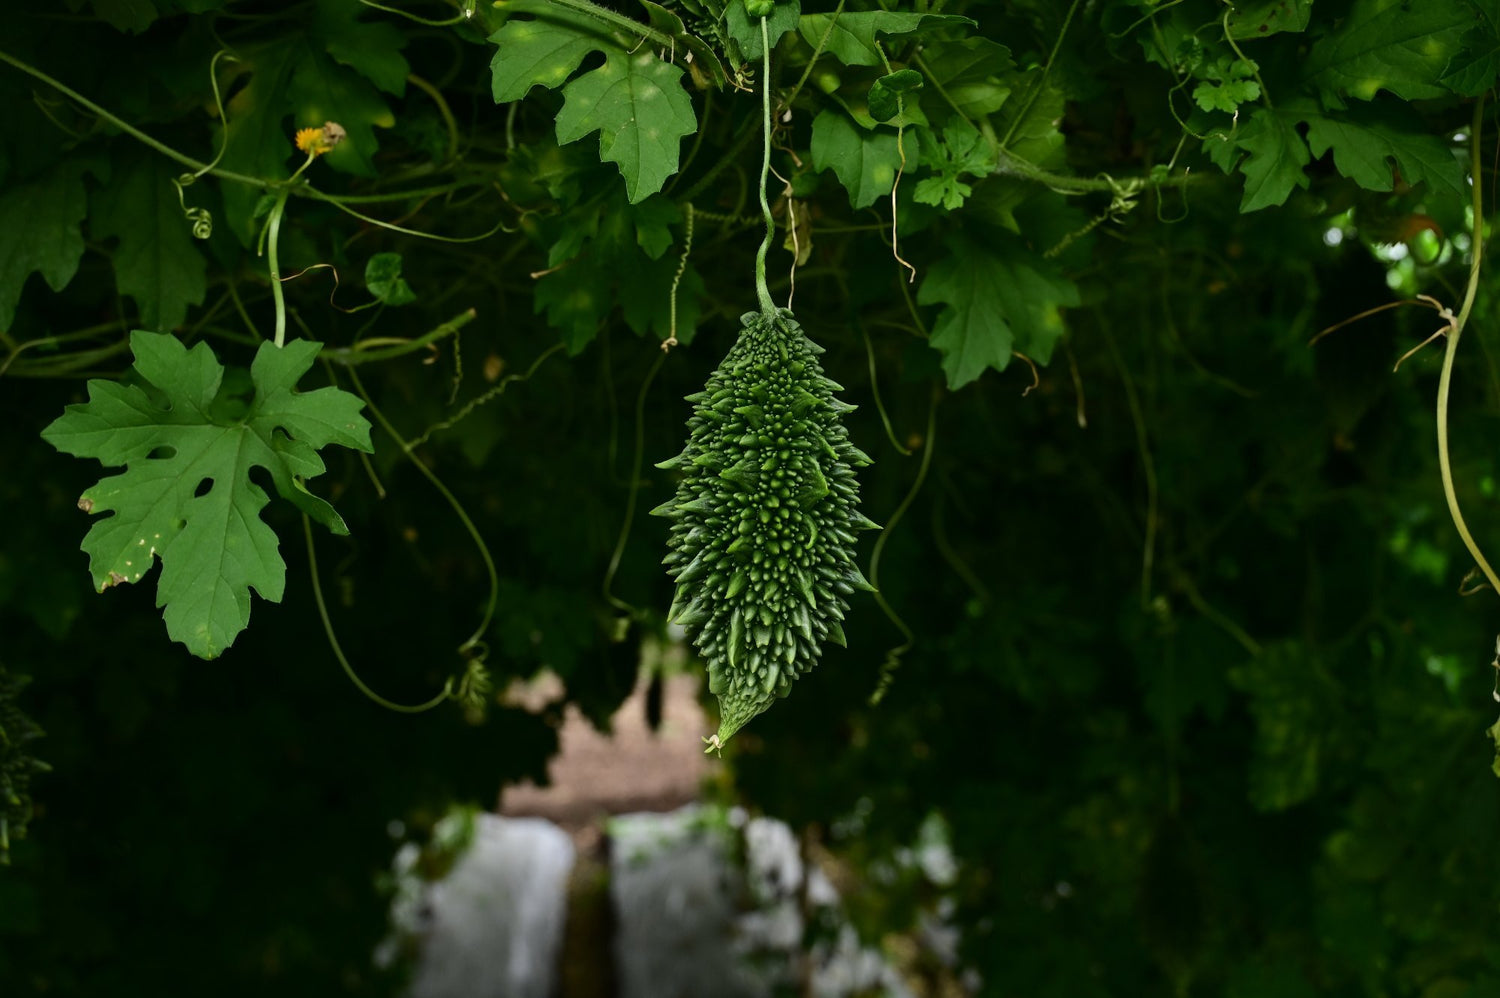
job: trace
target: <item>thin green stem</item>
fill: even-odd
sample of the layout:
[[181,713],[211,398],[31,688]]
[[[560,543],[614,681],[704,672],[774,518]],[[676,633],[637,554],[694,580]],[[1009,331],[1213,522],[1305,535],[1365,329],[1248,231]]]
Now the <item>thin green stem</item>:
[[303,513],[302,522],[309,563],[310,578],[316,607],[330,647],[347,677],[358,690],[370,700],[391,711],[410,714],[422,713],[438,707],[452,696],[452,680],[448,681],[441,692],[426,702],[415,705],[406,705],[394,703],[376,693],[362,681],[349,661],[338,640],[329,615],[321,585],[314,539],[309,517]]
[[465,22],[468,18],[467,14],[461,13],[451,18],[440,20],[430,19],[396,8],[383,5],[372,0],[358,0],[365,6],[400,16],[416,23],[432,27],[447,27]]
[[1254,78],[1259,86],[1262,101],[1268,110],[1274,109],[1268,90],[1256,64],[1245,56],[1235,40],[1229,26],[1229,18],[1235,8],[1229,0],[1225,0],[1225,9],[1222,22],[1224,38],[1240,61],[1257,68],[1252,70]]
[[278,193],[268,220],[266,251],[275,312],[274,339],[275,346],[279,348],[284,346],[286,326],[286,306],[279,265],[278,254],[279,231],[290,189],[284,187]]
[[507,387],[512,383],[528,381],[546,360],[566,346],[558,342],[538,356],[524,373],[519,375],[507,375],[498,383],[483,394],[471,400],[454,416],[433,425],[418,437],[408,442],[409,447],[414,448],[427,442],[434,433],[450,428],[463,420],[475,409],[504,393]]
[[1107,176],[1087,178],[1060,174],[1045,170],[1017,156],[1001,152],[994,173],[1033,181],[1065,194],[1100,192],[1125,192],[1128,196],[1148,186],[1163,187],[1181,187],[1207,179],[1208,173],[1193,174],[1187,173],[1170,176],[1158,182],[1142,177],[1115,178]]
[[294,189],[294,194],[338,205],[387,203],[410,200],[422,200],[446,194],[472,186],[487,186],[489,182],[487,178],[477,177],[472,179],[460,180],[446,184],[375,194],[337,195],[329,194],[305,184]]
[[345,203],[331,198],[309,187],[304,190],[310,196],[330,204],[339,210],[369,224],[391,231],[439,242],[457,244],[472,243],[485,240],[501,231],[515,231],[502,220],[496,223],[493,227],[481,234],[465,237],[444,236],[408,228],[371,217],[348,207]]
[[903,634],[904,642],[887,653],[876,688],[870,698],[870,705],[878,705],[885,696],[901,663],[901,657],[915,644],[915,635],[889,604],[879,587],[879,569],[885,547],[895,528],[920,493],[927,477],[936,440],[936,412],[942,389],[934,387],[930,404],[922,455],[917,474],[910,489],[887,521],[873,548],[868,576],[876,602],[892,623]]
[[641,479],[644,456],[645,404],[649,390],[668,354],[660,352],[648,371],[637,395],[635,410],[635,433],[631,476],[623,522],[603,580],[602,593],[606,601],[618,610],[632,615],[637,611],[635,607],[613,595],[612,585],[632,531]]
[[772,113],[771,107],[770,49],[767,19],[762,16],[760,26],[763,49],[762,107],[763,113],[763,154],[759,190],[759,198],[766,228],[766,233],[757,251],[755,268],[757,293],[762,313],[774,317],[776,310],[766,281],[766,257],[775,235],[775,226],[767,195],[767,189],[770,166]]
[[1103,334],[1111,357],[1121,377],[1141,459],[1147,495],[1147,505],[1140,580],[1142,609],[1147,609],[1150,603],[1152,580],[1154,573],[1156,540],[1159,527],[1159,487],[1144,413],[1132,375],[1125,363],[1102,312],[1096,310],[1096,319]]
[[1461,335],[1470,316],[1477,296],[1484,240],[1484,225],[1480,144],[1484,98],[1482,94],[1475,103],[1470,137],[1472,214],[1472,251],[1469,277],[1461,309],[1449,331],[1440,377],[1436,405],[1437,440],[1439,464],[1443,488],[1450,514],[1463,543],[1493,588],[1500,593],[1500,580],[1473,538],[1461,513],[1452,473],[1448,434],[1448,408],[1454,362]]
[[54,78],[0,49],[0,62],[4,62],[51,87],[125,133],[160,153],[202,175],[206,173],[222,179],[245,184],[261,189],[273,188],[285,183],[214,168],[182,153],[134,127],[117,116],[91,101]]
[[871,388],[876,407],[889,441],[895,450],[904,456],[911,456],[911,450],[900,443],[896,437],[893,427],[880,395],[878,383],[876,359],[872,341],[863,324],[856,324],[866,349]]
[[363,348],[360,342],[348,347],[325,349],[320,356],[345,367],[395,359],[423,349],[440,340],[454,334],[475,319],[477,313],[472,307],[440,325],[422,336],[390,346]]
[[456,497],[427,465],[416,456],[412,447],[390,422],[383,412],[375,404],[359,378],[356,368],[349,368],[349,376],[354,386],[376,420],[395,442],[410,462],[435,488],[456,514],[473,541],[486,569],[489,589],[488,599],[479,624],[471,635],[459,648],[460,653],[467,654],[481,646],[498,604],[499,583],[497,569],[487,544],[465,509]]

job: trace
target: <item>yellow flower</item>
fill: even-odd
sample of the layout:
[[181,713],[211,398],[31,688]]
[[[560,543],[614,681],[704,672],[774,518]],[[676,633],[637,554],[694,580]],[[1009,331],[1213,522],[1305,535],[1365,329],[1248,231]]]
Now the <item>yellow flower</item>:
[[316,156],[329,152],[346,138],[346,133],[342,126],[332,121],[326,121],[322,127],[299,129],[295,136],[295,144],[300,151]]

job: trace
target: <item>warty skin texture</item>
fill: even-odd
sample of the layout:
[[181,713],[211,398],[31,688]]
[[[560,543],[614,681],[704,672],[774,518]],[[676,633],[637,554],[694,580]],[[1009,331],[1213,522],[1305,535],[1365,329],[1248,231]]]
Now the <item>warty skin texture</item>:
[[859,511],[855,469],[872,463],[849,439],[840,417],[856,408],[833,397],[842,387],[824,376],[817,357],[824,351],[805,335],[789,310],[745,313],[742,334],[701,391],[686,398],[694,404],[686,447],[680,455],[657,466],[683,474],[675,496],[652,513],[673,519],[665,562],[678,587],[668,619],[682,625],[707,662],[710,689],[720,702],[721,726],[709,745],[716,748],[790,689],[793,680],[816,665],[825,640],[846,643],[841,624],[852,592],[872,589],[854,562],[857,532],[878,527]]

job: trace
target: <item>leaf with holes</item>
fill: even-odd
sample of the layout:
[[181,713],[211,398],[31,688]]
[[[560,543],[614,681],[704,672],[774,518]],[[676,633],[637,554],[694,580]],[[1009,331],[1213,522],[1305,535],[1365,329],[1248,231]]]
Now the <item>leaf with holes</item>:
[[370,452],[369,424],[360,414],[360,399],[333,387],[298,393],[294,386],[315,361],[321,344],[299,340],[280,348],[263,341],[250,368],[253,395],[246,401],[224,388],[225,369],[203,342],[189,350],[173,336],[137,331],[131,335],[135,374],[146,385],[94,380],[88,383],[89,402],[71,406],[42,433],[61,452],[127,469],[85,490],[78,506],[98,518],[82,543],[97,590],[140,580],[159,556],[163,567],[156,596],[171,637],[205,660],[219,656],[249,623],[251,588],[266,600],[281,601],[286,575],[276,535],[258,515],[271,499],[250,477],[255,468],[267,470],[278,494],[339,535],[349,531],[333,508],[307,491],[303,483],[326,469],[316,451],[331,443]]
[[[667,178],[678,170],[681,139],[697,130],[697,123],[690,98],[681,83],[683,70],[660,59],[636,38],[624,36],[594,18],[551,6],[513,0],[506,11],[536,15],[528,21],[510,17],[489,39],[498,46],[491,64],[493,98],[501,103],[522,99],[535,85],[561,89],[564,100],[555,122],[558,143],[568,144],[598,131],[601,160],[617,163],[631,202],[638,202],[661,190]],[[585,58],[596,51],[604,56],[604,64],[570,80]]]

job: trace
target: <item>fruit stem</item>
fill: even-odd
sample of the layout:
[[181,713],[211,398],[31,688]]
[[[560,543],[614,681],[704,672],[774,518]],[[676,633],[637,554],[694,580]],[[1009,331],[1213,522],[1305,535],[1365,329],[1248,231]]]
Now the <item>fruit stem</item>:
[[775,227],[767,195],[767,186],[770,166],[772,119],[771,106],[770,53],[769,34],[766,17],[761,17],[760,22],[763,52],[762,80],[763,116],[763,157],[759,191],[760,203],[766,226],[766,232],[756,256],[756,287],[761,311],[768,316],[776,316],[776,309],[768,288],[766,276],[766,257],[774,237]]

